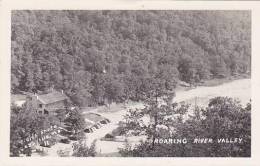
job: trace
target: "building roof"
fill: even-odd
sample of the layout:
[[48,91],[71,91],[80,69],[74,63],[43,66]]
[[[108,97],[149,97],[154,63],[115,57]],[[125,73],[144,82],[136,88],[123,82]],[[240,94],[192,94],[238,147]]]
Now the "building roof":
[[49,104],[54,103],[60,101],[62,101],[68,99],[68,97],[64,94],[60,92],[56,91],[53,91],[53,92],[46,94],[38,95],[38,99],[41,103],[45,104]]
[[11,95],[11,103],[12,103],[17,106],[21,107],[26,101],[27,97],[26,95],[18,94],[14,94],[16,95]]
[[26,95],[18,94],[12,94],[11,97],[11,102],[22,101],[24,100],[25,101],[27,97]]

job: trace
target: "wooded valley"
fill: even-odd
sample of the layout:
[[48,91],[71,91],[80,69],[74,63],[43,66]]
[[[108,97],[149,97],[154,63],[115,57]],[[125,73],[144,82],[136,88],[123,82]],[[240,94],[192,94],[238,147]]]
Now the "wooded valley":
[[11,59],[11,89],[13,94],[22,91],[34,92],[39,90],[43,91],[52,87],[63,90],[69,96],[73,103],[82,106],[88,106],[102,104],[106,102],[120,102],[128,100],[141,100],[145,97],[153,95],[153,90],[160,90],[162,96],[164,91],[173,91],[179,79],[193,85],[203,80],[215,78],[223,78],[250,73],[251,49],[251,25],[250,12],[246,11],[12,11]]

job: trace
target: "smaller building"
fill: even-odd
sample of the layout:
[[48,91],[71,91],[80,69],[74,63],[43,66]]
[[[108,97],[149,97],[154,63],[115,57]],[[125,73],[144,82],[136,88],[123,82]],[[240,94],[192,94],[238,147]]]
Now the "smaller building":
[[11,104],[12,104],[18,107],[22,107],[26,102],[27,100],[27,96],[22,94],[18,94],[14,95],[11,95]]
[[35,103],[37,108],[37,112],[40,114],[55,114],[55,111],[59,109],[65,109],[66,107],[66,103],[68,99],[68,98],[61,90],[61,92],[53,90],[52,92],[45,94],[35,94],[33,97],[34,103]]

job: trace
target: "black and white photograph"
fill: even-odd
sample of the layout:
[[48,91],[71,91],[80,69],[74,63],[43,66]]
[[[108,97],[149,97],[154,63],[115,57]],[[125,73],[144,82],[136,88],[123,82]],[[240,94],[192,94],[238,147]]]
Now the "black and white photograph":
[[251,10],[246,10],[11,10],[11,36],[10,99],[10,157],[251,157]]

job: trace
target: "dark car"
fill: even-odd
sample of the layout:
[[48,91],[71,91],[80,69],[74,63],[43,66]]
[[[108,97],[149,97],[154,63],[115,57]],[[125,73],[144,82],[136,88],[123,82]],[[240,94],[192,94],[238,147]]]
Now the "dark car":
[[101,124],[105,124],[109,123],[105,120],[100,121]]
[[97,124],[96,124],[92,127],[96,127],[94,128],[99,129],[101,126]]
[[73,134],[73,132],[65,130],[61,130],[61,132],[59,134],[63,136],[68,136],[72,134]]
[[94,131],[92,129],[88,128],[83,131],[87,133],[92,133]]
[[78,139],[78,137],[76,136],[69,136],[69,139],[75,141],[79,140]]
[[83,138],[83,136],[79,135],[73,135],[69,136],[69,139],[73,141],[77,141]]
[[102,124],[106,124],[110,123],[109,119],[105,119],[99,122]]
[[54,141],[49,139],[50,140],[42,141],[40,144],[40,146],[44,147],[48,147],[49,148],[55,144],[55,142]]
[[69,126],[67,126],[63,128],[66,129],[68,131],[72,132],[73,130],[73,128]]
[[71,142],[68,138],[64,138],[60,140],[61,143],[68,144]]

